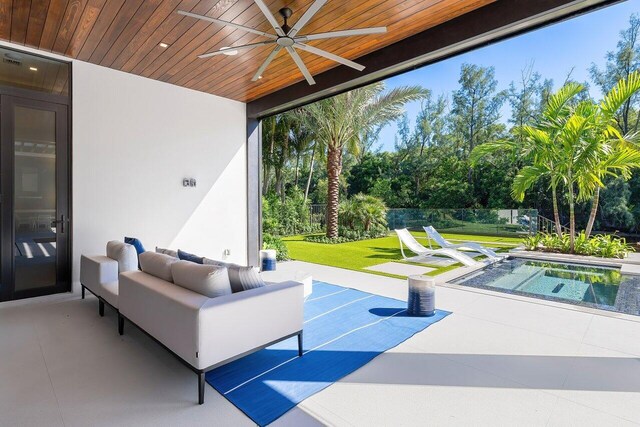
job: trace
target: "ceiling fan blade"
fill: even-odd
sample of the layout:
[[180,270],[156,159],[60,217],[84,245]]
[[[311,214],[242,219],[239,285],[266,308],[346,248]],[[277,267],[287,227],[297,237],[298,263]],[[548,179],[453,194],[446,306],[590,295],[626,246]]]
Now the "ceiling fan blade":
[[237,24],[230,22],[221,20],[207,16],[197,14],[181,10],[178,10],[177,13],[182,15],[191,17],[226,26],[228,26],[245,31],[273,39],[278,38],[274,35],[248,27]]
[[290,37],[294,37],[311,18],[318,12],[320,8],[326,4],[327,0],[316,0],[305,12],[302,16],[291,29],[287,35]]
[[223,54],[229,51],[236,51],[250,49],[257,47],[277,43],[274,41],[267,41],[239,46],[235,46],[223,48],[217,51],[212,52],[199,55],[197,56],[201,59]]
[[278,45],[277,45],[273,50],[267,57],[255,74],[252,79],[253,82],[257,81],[264,72],[268,66],[273,60],[277,55],[282,48],[282,46]]
[[286,35],[271,12],[262,0],[254,0],[257,6],[259,7],[266,18],[275,30],[278,36],[284,36]]
[[304,76],[307,81],[309,85],[313,85],[316,83],[299,55],[293,47],[286,47],[287,52],[289,53],[296,64]]
[[322,33],[312,34],[296,37],[296,41],[304,42],[314,40],[324,39],[338,37],[343,37],[364,35],[386,33],[387,29],[386,27],[370,27],[372,28],[367,28],[347,30],[338,31]]
[[357,63],[347,59],[318,48],[300,43],[296,43],[294,46],[298,48],[306,51],[326,58],[355,69],[361,72],[365,67]]

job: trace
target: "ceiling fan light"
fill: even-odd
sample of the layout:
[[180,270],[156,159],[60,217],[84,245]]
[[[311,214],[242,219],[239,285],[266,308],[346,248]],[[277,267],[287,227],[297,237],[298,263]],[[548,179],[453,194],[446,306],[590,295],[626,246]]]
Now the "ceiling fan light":
[[219,49],[219,50],[223,52],[224,55],[233,56],[237,55],[238,54],[238,50],[236,50],[230,47],[223,47]]

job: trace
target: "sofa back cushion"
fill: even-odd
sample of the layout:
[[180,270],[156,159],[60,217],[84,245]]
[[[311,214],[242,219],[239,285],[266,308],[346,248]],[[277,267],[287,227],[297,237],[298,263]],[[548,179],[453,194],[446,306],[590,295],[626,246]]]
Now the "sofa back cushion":
[[118,262],[118,272],[121,273],[129,271],[133,271],[138,269],[138,260],[137,253],[134,246],[116,240],[107,242],[106,251],[106,256]]
[[140,254],[139,259],[142,271],[146,273],[169,282],[173,282],[172,265],[179,260],[166,254],[162,254],[148,251]]
[[230,263],[226,263],[206,258],[203,258],[203,264],[226,267],[228,271],[231,288],[234,293],[256,288],[262,287],[266,285],[259,273],[258,269],[254,267],[248,267]]
[[177,285],[210,298],[227,295],[232,293],[228,272],[225,267],[210,265],[203,265],[187,261],[180,261],[174,262],[171,266],[174,282]]

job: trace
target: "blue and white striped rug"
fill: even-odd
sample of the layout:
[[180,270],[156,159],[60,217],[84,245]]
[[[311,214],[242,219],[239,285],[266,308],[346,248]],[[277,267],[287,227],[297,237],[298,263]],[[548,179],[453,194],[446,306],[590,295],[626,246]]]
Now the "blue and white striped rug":
[[411,317],[406,315],[406,302],[316,281],[313,288],[313,292],[305,303],[304,344],[304,357],[297,357],[297,338],[292,338],[211,371],[206,376],[207,382],[259,425],[266,425],[274,421],[302,401],[363,366],[378,355],[398,345],[417,333],[447,316],[449,312],[437,310],[433,317]]

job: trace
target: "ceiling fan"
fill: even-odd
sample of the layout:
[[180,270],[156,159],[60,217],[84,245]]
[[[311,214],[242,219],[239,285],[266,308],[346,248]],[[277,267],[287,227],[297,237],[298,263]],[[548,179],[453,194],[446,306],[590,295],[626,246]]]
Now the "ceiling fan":
[[358,70],[362,71],[365,67],[357,63],[326,51],[306,44],[309,41],[339,37],[355,36],[384,33],[387,31],[386,27],[376,27],[337,31],[304,35],[297,35],[303,26],[308,23],[311,19],[328,0],[316,0],[306,11],[293,27],[289,26],[287,21],[292,15],[292,10],[286,7],[279,10],[284,22],[281,27],[262,0],[254,0],[274,29],[276,34],[267,33],[256,29],[230,22],[181,10],[177,12],[179,14],[215,23],[232,27],[268,38],[270,40],[240,46],[224,47],[217,51],[199,55],[199,58],[207,58],[221,54],[234,55],[239,51],[267,45],[276,45],[254,75],[251,81],[256,81],[261,78],[265,70],[283,48],[287,51],[309,84],[314,85],[315,81],[296,50],[300,49],[323,57]]

